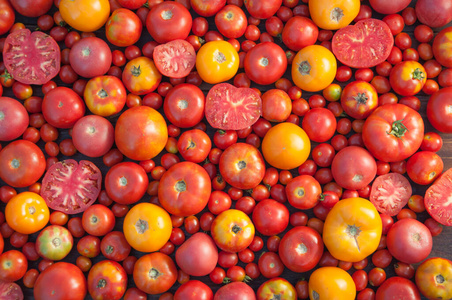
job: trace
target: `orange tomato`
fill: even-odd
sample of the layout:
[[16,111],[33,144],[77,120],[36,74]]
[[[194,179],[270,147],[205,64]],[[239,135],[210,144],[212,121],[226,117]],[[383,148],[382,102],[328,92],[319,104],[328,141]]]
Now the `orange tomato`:
[[322,267],[315,270],[311,275],[309,279],[309,298],[319,300],[354,300],[356,295],[356,286],[351,276],[343,269],[336,267]]
[[126,88],[132,93],[138,95],[142,95],[147,94],[155,90],[161,82],[162,76],[152,60],[146,57],[142,56],[143,57],[138,57],[128,62],[125,67],[122,74],[122,80]]
[[379,244],[382,232],[382,223],[380,215],[373,204],[369,200],[357,197],[353,198],[344,199],[335,204],[327,216],[324,225],[323,234],[323,238],[325,245],[329,251],[336,259],[349,262],[358,262],[370,255],[376,250]]
[[422,262],[416,270],[415,279],[416,284],[422,294],[429,299],[452,299],[452,261],[439,257],[432,257]]
[[22,192],[10,199],[5,208],[5,215],[6,221],[11,228],[20,233],[25,234],[31,234],[36,232],[45,227],[49,220],[49,209],[44,199],[38,194],[31,192]]
[[118,113],[122,110],[126,102],[126,96],[127,94],[124,86],[121,80],[114,76],[105,75],[107,76],[98,76],[89,80],[84,91],[84,100],[89,110],[94,114],[99,115],[104,117],[108,117]]
[[265,159],[270,165],[276,168],[287,170],[295,168],[299,166],[305,162],[309,156],[311,148],[311,146],[309,138],[305,131],[300,127],[290,122],[284,122],[272,127],[266,134],[262,142],[262,152]]
[[131,208],[125,217],[123,227],[124,234],[127,241],[135,250],[143,252],[154,252],[160,249],[170,238],[172,230],[172,223],[169,214],[162,208],[154,204],[148,203],[139,203]]
[[64,21],[77,30],[85,32],[91,32],[100,29],[106,22],[110,14],[110,4],[108,0],[61,0],[59,6],[59,10]]
[[239,57],[237,52],[229,42],[225,41],[212,41],[203,45],[199,50],[196,57],[196,68],[198,73],[202,80],[210,84],[214,84],[226,81],[235,76],[239,67]]
[[322,90],[330,85],[335,78],[337,69],[337,62],[333,53],[325,47],[318,45],[310,45],[300,50],[296,55],[292,63],[292,78],[295,84],[296,85],[303,90],[313,92]]
[[360,10],[360,0],[309,0],[309,9],[311,18],[317,26],[323,29],[330,30],[336,30],[344,27],[348,25],[355,19],[358,14]]

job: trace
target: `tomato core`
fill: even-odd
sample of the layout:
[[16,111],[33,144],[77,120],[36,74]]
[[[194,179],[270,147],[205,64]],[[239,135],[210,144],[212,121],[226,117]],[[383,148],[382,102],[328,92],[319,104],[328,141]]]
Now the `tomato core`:
[[436,283],[441,284],[443,284],[445,280],[443,276],[440,274],[435,277]]
[[244,169],[246,166],[246,162],[242,161],[239,161],[237,165],[237,166],[239,169],[240,170]]
[[87,47],[83,49],[82,50],[81,52],[84,57],[88,57],[91,53],[91,52],[90,48]]
[[102,97],[102,99],[107,97],[109,96],[107,92],[107,91],[102,88],[97,94],[101,99]]
[[149,272],[149,277],[152,279],[157,279],[161,274],[157,269],[153,268],[151,268],[151,270]]
[[147,221],[139,219],[136,223],[135,226],[138,233],[138,234],[142,234],[149,229],[149,225]]
[[311,67],[308,61],[303,61],[299,64],[298,71],[299,71],[301,75],[309,75],[311,68]]
[[16,169],[20,167],[20,161],[17,159],[13,159],[11,162],[11,164],[12,168]]
[[320,295],[315,291],[314,292],[313,290],[312,295],[314,299],[315,300],[319,300],[320,299]]
[[234,224],[232,228],[232,232],[235,234],[236,234],[241,231],[242,231],[242,228],[239,226],[235,224]]
[[268,66],[269,62],[268,58],[264,57],[260,59],[260,65],[265,67]]
[[296,249],[296,252],[299,254],[304,254],[308,252],[308,249],[306,245],[302,243],[298,244],[298,245]]
[[0,120],[4,120],[5,116],[4,112],[0,112]]
[[304,188],[298,188],[296,191],[296,193],[299,197],[303,197],[305,195],[305,191]]
[[350,235],[350,236],[354,238],[356,245],[358,249],[358,251],[360,251],[359,242],[358,244],[357,238],[362,230],[358,227],[355,225],[347,225],[346,233]]
[[417,68],[413,71],[412,76],[413,79],[422,80],[425,78],[425,73],[419,68]]
[[107,247],[105,251],[108,255],[109,254],[113,253],[114,247],[110,245],[108,246]]
[[28,208],[29,212],[29,214],[33,215],[36,211],[36,209],[32,206]]
[[183,180],[176,182],[175,187],[176,191],[179,192],[183,192],[187,190],[185,181],[181,181]]
[[141,74],[141,66],[139,65],[138,67],[134,66],[132,67],[131,72],[132,76],[137,77]]
[[184,99],[180,100],[179,100],[177,104],[177,106],[178,108],[183,110],[188,108],[188,101]]
[[173,16],[173,12],[170,10],[166,10],[162,12],[161,15],[162,19],[165,20],[171,20]]
[[353,97],[355,101],[357,101],[358,104],[366,104],[368,99],[367,95],[364,93],[359,93],[354,97]]
[[127,179],[125,177],[121,177],[119,180],[120,185],[122,186],[126,186],[127,184]]
[[54,247],[59,247],[62,243],[60,238],[56,238],[52,240],[52,245],[53,243]]
[[97,285],[97,288],[102,288],[106,287],[107,283],[108,282],[104,279],[100,279]]
[[331,12],[331,14],[330,19],[336,22],[339,22],[344,16],[343,10],[341,8],[337,7],[335,7]]
[[215,50],[214,55],[213,53],[214,57],[214,60],[219,63],[222,63],[226,61],[226,57],[223,53],[218,50]]
[[386,132],[389,134],[393,135],[398,138],[403,137],[406,131],[408,131],[407,127],[401,122],[404,120],[397,120],[392,124],[392,128],[390,132]]

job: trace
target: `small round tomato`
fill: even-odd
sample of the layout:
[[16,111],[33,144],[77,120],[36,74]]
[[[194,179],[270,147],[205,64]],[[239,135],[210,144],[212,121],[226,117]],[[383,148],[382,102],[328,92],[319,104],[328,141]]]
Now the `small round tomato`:
[[344,27],[348,25],[357,17],[360,10],[360,0],[343,0],[339,1],[335,0],[330,0],[326,1],[322,0],[309,0],[309,8],[310,16],[316,25],[323,29],[332,30],[336,30]]
[[394,91],[399,94],[403,96],[412,96],[416,94],[421,91],[427,79],[427,74],[424,67],[420,63],[416,61],[404,61],[395,65],[392,69],[389,76],[389,81]]
[[293,178],[286,186],[285,191],[288,200],[290,204],[294,207],[298,209],[305,210],[310,209],[317,205],[317,204],[320,199],[321,191],[321,187],[319,182],[313,177],[309,175],[304,174]]
[[340,268],[336,267],[322,267],[315,270],[311,275],[309,279],[309,299],[355,299],[356,293],[356,286],[351,276],[347,272]]
[[73,127],[76,122],[85,115],[85,105],[80,96],[71,89],[66,87],[57,87],[50,91],[44,96],[42,104],[42,112],[45,119],[49,124],[57,128],[61,128],[65,129]]
[[437,154],[433,152],[427,151],[419,151],[409,158],[406,165],[407,173],[411,180],[416,183],[422,185],[426,185],[431,183],[438,178],[441,174],[443,170],[444,164],[442,158]]
[[261,96],[262,100],[262,116],[267,120],[273,122],[282,122],[286,120],[290,115],[292,111],[292,101],[289,96],[286,92],[280,89],[270,89]]
[[93,299],[98,300],[106,299],[115,300],[119,300],[125,293],[127,286],[127,275],[123,267],[117,262],[108,260],[104,260],[97,263],[92,266],[87,277],[88,292]]
[[336,59],[331,51],[324,47],[319,45],[312,45],[304,48],[297,53],[292,63],[292,78],[295,84],[304,91],[314,92],[322,90],[332,83],[336,76],[337,64]]
[[284,75],[287,67],[287,59],[284,50],[278,45],[272,42],[264,42],[257,45],[247,52],[244,62],[245,73],[249,79],[261,85],[268,85],[274,83]]
[[433,42],[432,48],[435,59],[443,66],[447,68],[452,68],[452,60],[450,56],[451,52],[450,47],[452,44],[451,31],[452,31],[450,27],[446,27],[437,34]]
[[59,11],[63,20],[75,29],[84,32],[92,32],[101,28],[106,22],[110,13],[110,2],[107,0],[93,0],[95,1],[87,0],[61,0],[59,4]]
[[431,125],[436,129],[441,132],[448,133],[452,132],[452,125],[449,108],[451,104],[451,99],[450,94],[452,91],[452,87],[446,87],[438,91],[431,96],[427,104],[427,117]]
[[285,279],[283,278],[273,278],[268,280],[261,284],[261,285],[256,292],[257,299],[267,300],[268,299],[296,299],[297,293],[294,286]]
[[82,225],[84,230],[89,234],[96,236],[103,236],[112,231],[115,225],[115,217],[112,211],[106,206],[100,204],[96,204],[91,206],[83,212],[82,221]]
[[248,24],[246,15],[243,10],[239,7],[235,5],[225,5],[215,16],[215,24],[219,32],[226,37],[230,39],[236,39],[241,37],[245,32]]
[[452,298],[452,261],[444,258],[437,257],[433,257],[422,262],[417,268],[415,275],[415,281],[420,293],[429,299],[448,299]]
[[255,228],[250,218],[242,211],[234,209],[229,209],[218,215],[214,220],[211,227],[211,234],[217,246],[222,250],[228,252],[239,252],[247,248],[253,240],[255,232]]
[[[29,124],[29,116],[25,107],[18,101],[12,98],[6,97],[1,97],[2,88],[0,88],[0,125],[2,129],[0,136],[0,141],[10,141],[18,138],[24,133],[27,128]],[[39,104],[39,109],[41,106]]]
[[377,92],[372,85],[365,81],[353,81],[346,86],[343,91],[341,95],[341,104],[346,114],[355,119],[365,119],[375,110],[378,105],[378,97]]
[[140,38],[142,31],[142,23],[139,18],[135,13],[130,10],[124,8],[120,8],[113,11],[112,15],[108,19],[105,25],[105,31],[106,37],[110,43],[116,46],[121,47],[127,47],[132,45],[136,43]]
[[343,261],[356,262],[365,258],[376,250],[380,241],[382,230],[382,222],[378,212],[371,202],[362,198],[350,198],[339,201],[331,210],[326,217],[323,232],[323,237],[325,245],[329,251],[335,258]]
[[214,84],[229,80],[235,76],[239,67],[239,57],[237,52],[231,44],[225,41],[211,41],[203,45],[199,50],[196,57],[196,68],[198,73],[202,80],[210,84]]
[[328,109],[323,107],[318,107],[309,110],[305,115],[302,122],[302,127],[308,135],[309,139],[315,142],[323,143],[331,139],[335,133],[337,128],[337,123],[336,118],[332,112]]
[[286,206],[273,199],[266,199],[259,202],[253,210],[252,219],[257,231],[262,234],[267,236],[271,236],[279,234],[284,231],[287,227],[289,223],[289,212]]
[[138,95],[143,95],[147,94],[156,90],[161,81],[162,76],[152,60],[148,57],[140,56],[129,61],[126,65],[123,71],[122,76],[122,81],[129,92]]
[[199,129],[194,129],[183,132],[178,140],[177,145],[178,151],[185,161],[190,161],[196,163],[203,162],[208,156],[212,146],[212,143],[208,135],[203,131]]
[[288,122],[284,122],[272,127],[271,129],[267,131],[262,142],[262,152],[266,162],[275,168],[287,170],[299,167],[301,165],[306,161],[310,153],[311,148],[311,144],[307,134],[300,126]]
[[318,37],[319,32],[318,28],[314,22],[310,19],[303,16],[295,15],[288,20],[284,26],[281,36],[283,42],[289,49],[294,51],[298,51],[308,46],[315,44]]
[[172,124],[181,128],[187,128],[192,127],[199,123],[204,117],[205,96],[200,88],[192,84],[182,83],[172,88],[165,97],[163,104],[163,107],[165,115]]
[[19,251],[15,250],[10,250],[5,252],[0,255],[0,280],[3,282],[11,282],[16,281],[20,279],[24,276],[26,272],[28,267],[28,263],[27,259],[23,253]]
[[84,91],[84,99],[87,107],[92,113],[100,116],[107,117],[117,114],[122,110],[126,102],[126,90],[121,80],[114,76],[105,75],[107,76],[100,76],[90,79],[87,84]]
[[5,210],[5,216],[7,224],[16,231],[23,234],[31,234],[40,230],[46,226],[49,220],[49,209],[44,199],[38,194],[31,192],[22,192],[10,199],[7,204]]
[[172,229],[172,223],[169,214],[162,208],[154,204],[148,203],[139,203],[130,209],[124,219],[123,230],[126,240],[135,250],[143,252],[154,252],[160,249],[170,238]]

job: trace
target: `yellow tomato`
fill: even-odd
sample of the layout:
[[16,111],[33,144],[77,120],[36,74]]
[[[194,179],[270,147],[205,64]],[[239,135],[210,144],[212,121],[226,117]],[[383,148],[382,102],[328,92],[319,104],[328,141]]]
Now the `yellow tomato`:
[[22,192],[13,197],[6,205],[5,212],[6,221],[11,228],[20,233],[25,234],[32,234],[40,230],[45,227],[49,220],[49,209],[44,199],[38,194],[31,192]]
[[382,222],[378,212],[373,204],[369,200],[357,197],[340,200],[328,214],[324,224],[323,235],[324,244],[332,255],[339,260],[350,262],[356,262],[365,258],[374,252],[377,248],[379,244],[382,232]]
[[85,32],[91,32],[100,29],[106,22],[110,14],[110,4],[108,0],[61,0],[59,6],[59,10],[64,21],[77,30]]
[[212,41],[203,45],[198,51],[196,59],[196,68],[198,73],[202,80],[208,83],[213,84],[219,83],[230,79],[235,76],[239,67],[239,57],[237,52],[229,42],[225,41]]
[[142,56],[143,57],[138,57],[128,62],[125,67],[122,74],[122,80],[126,88],[132,93],[138,95],[142,95],[147,94],[155,90],[161,82],[162,76],[152,60],[146,57]]
[[300,50],[296,55],[292,63],[292,78],[295,84],[304,91],[314,92],[322,90],[331,84],[335,78],[337,69],[337,62],[333,53],[325,47],[318,45],[310,45]]
[[172,230],[172,223],[169,214],[162,208],[154,204],[148,203],[140,203],[131,208],[125,217],[123,227],[123,232],[128,243],[136,250],[143,252],[153,252],[158,250],[169,240]]
[[355,19],[358,14],[360,10],[360,0],[309,0],[309,9],[311,18],[317,26],[323,29],[330,30],[336,30],[344,27],[348,25]]
[[311,147],[310,140],[306,133],[301,127],[289,122],[284,122],[272,127],[266,134],[262,142],[262,150],[265,160],[272,166],[279,169],[289,170],[298,167],[306,161],[310,153]]
[[336,267],[322,267],[315,270],[311,275],[309,279],[309,298],[319,300],[354,300],[356,295],[356,286],[351,276],[347,272],[340,268]]

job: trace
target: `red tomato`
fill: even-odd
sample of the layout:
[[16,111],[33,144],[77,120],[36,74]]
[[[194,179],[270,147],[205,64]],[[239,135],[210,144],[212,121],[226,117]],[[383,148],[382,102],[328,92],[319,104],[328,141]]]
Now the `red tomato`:
[[223,286],[216,291],[215,295],[214,300],[221,300],[219,299],[228,300],[240,299],[243,300],[252,300],[256,299],[255,293],[251,287],[247,284],[243,282],[233,282]]
[[446,87],[438,91],[431,96],[427,104],[427,118],[434,128],[442,132],[447,133],[452,133],[452,124],[450,116],[450,113],[448,109],[452,103],[450,95],[452,92],[452,87]]
[[395,92],[403,96],[412,96],[416,94],[421,91],[427,79],[427,74],[425,69],[419,62],[415,61],[404,61],[395,65],[391,70],[389,78],[391,86]]
[[337,122],[335,117],[333,113],[328,109],[323,107],[315,108],[309,110],[305,115],[302,122],[302,127],[306,132],[310,140],[315,142],[322,143],[327,141],[332,138],[336,130],[337,126]]
[[115,9],[112,14],[108,19],[105,25],[105,32],[107,40],[112,44],[119,47],[126,47],[130,46],[134,44],[140,39],[143,25],[139,17],[133,12],[127,9],[123,8]]
[[54,39],[48,35],[40,31],[35,31],[32,33],[27,29],[23,29],[15,31],[8,35],[3,48],[3,59],[6,68],[16,81],[26,84],[45,84],[58,74],[60,70],[60,48]]
[[343,90],[341,96],[341,104],[346,114],[355,119],[365,119],[375,110],[378,105],[378,97],[377,92],[372,85],[365,81],[353,81],[346,86]]
[[70,49],[69,58],[70,64],[74,71],[79,75],[86,78],[90,78],[103,75],[109,70],[112,62],[112,56],[110,48],[106,42],[99,38],[95,37],[88,37],[80,40]]
[[75,93],[72,89],[65,87],[57,87],[50,91],[44,96],[42,104],[42,112],[45,119],[49,124],[57,128],[64,128],[64,129],[73,127],[76,122],[85,115],[85,106],[84,102],[77,93]]
[[121,231],[112,231],[103,237],[100,245],[100,249],[103,255],[108,259],[116,261],[122,261],[126,259],[129,255],[131,250],[131,246],[127,242],[124,235]]
[[27,128],[29,124],[29,116],[27,111],[23,105],[18,101],[12,98],[6,97],[0,97],[0,128],[2,128],[0,135],[0,141],[10,141],[18,138],[24,133]]
[[419,291],[415,284],[411,281],[403,277],[395,276],[396,277],[391,277],[384,281],[381,285],[377,290],[375,298],[376,300],[397,299],[401,299],[420,300],[421,298]]
[[412,1],[408,0],[403,0],[395,2],[390,0],[369,0],[370,4],[374,10],[382,14],[394,14],[402,10],[407,7],[410,3]]
[[12,299],[10,300],[17,299],[24,299],[24,295],[22,290],[20,286],[17,284],[13,282],[6,282],[2,281],[1,283],[0,281],[0,297],[2,297],[7,300]]
[[196,61],[196,54],[195,50],[191,44],[185,40],[181,39],[177,39],[155,47],[153,53],[154,62],[158,70],[165,76],[173,78],[182,78],[187,76],[191,72],[195,65]]
[[244,63],[245,72],[249,79],[261,85],[268,85],[274,83],[283,76],[287,68],[287,59],[284,50],[278,45],[272,42],[264,42],[257,45],[247,52]]
[[306,272],[314,268],[320,260],[322,256],[324,247],[322,239],[319,233],[310,227],[302,226],[297,226],[287,232],[283,237],[279,245],[279,254],[282,261],[286,267],[294,272]]
[[286,206],[273,199],[266,199],[259,202],[254,209],[252,216],[252,220],[258,232],[264,235],[269,236],[277,235],[283,232],[287,227],[289,223],[289,211]]
[[[416,2],[415,8],[415,12],[417,17],[420,22],[429,26],[430,27],[442,27],[448,24],[452,19],[452,5],[449,1],[439,0],[441,1],[420,0]],[[432,6],[433,2],[435,5]]]
[[117,114],[123,109],[126,101],[126,90],[121,80],[114,76],[110,76],[99,76],[89,80],[84,89],[84,99],[88,108],[92,113],[100,116],[107,117]]
[[200,163],[204,161],[208,156],[212,146],[210,138],[205,132],[199,129],[194,129],[183,132],[178,140],[177,145],[178,151],[183,158],[188,161],[196,163]]
[[163,103],[163,107],[165,115],[172,124],[181,128],[188,128],[196,125],[204,118],[205,97],[201,89],[193,84],[183,83],[172,88],[167,94]]
[[335,33],[332,40],[332,50],[337,59],[345,65],[355,68],[369,68],[378,65],[387,59],[393,47],[394,41],[391,31],[387,24],[380,20],[369,18],[360,21],[353,25],[342,28]]
[[278,10],[281,6],[283,0],[262,0],[258,1],[252,0],[245,0],[243,1],[247,10],[252,17],[259,19],[266,19],[274,15]]
[[[15,14],[13,9],[9,1],[5,0],[1,0],[3,1],[0,1],[0,35],[3,35],[8,32],[13,25],[15,20]],[[53,27],[53,23],[52,21],[52,25]]]
[[288,200],[291,205],[296,208],[303,210],[310,209],[317,205],[317,204],[320,199],[321,191],[321,187],[319,182],[312,176],[303,174],[294,178],[286,185],[285,191]]
[[225,5],[215,16],[215,24],[219,32],[227,38],[232,39],[237,39],[244,35],[247,28],[248,23],[247,18],[245,14],[241,8],[235,5]]
[[227,1],[225,0],[190,0],[190,4],[192,9],[198,14],[201,16],[206,17],[214,16],[221,8],[225,6]]
[[105,177],[105,188],[108,195],[112,200],[120,204],[132,204],[140,200],[145,194],[149,184],[149,180],[145,171],[141,166],[133,162],[122,162],[111,167]]
[[117,262],[108,260],[104,260],[97,263],[92,266],[87,277],[88,292],[93,299],[104,299],[119,300],[125,293],[127,286],[127,275],[123,267]]
[[174,294],[174,300],[213,300],[213,293],[210,287],[204,283],[200,281],[196,280],[189,280],[181,285]]
[[72,130],[72,140],[77,151],[89,157],[99,157],[104,155],[112,148],[114,141],[114,127],[108,120],[100,116],[94,115],[89,115],[81,118],[76,122]]
[[23,253],[19,251],[15,250],[10,250],[5,252],[0,255],[0,281],[5,282],[9,282],[16,281],[20,279],[24,276],[26,272],[28,267],[28,263],[27,259]]
[[315,44],[317,40],[319,32],[317,25],[310,19],[306,17],[300,16],[294,16],[288,20],[283,29],[282,34],[282,40],[285,45],[290,49],[294,51],[298,51],[307,46]]
[[435,180],[440,176],[443,170],[444,165],[443,161],[439,155],[433,152],[427,151],[421,151],[416,153],[408,159],[406,169],[407,167],[407,173],[411,180],[418,184],[423,185],[431,184]]
[[61,211],[67,214],[75,214],[85,211],[97,198],[101,190],[102,176],[101,172],[93,162],[82,160],[79,162],[69,159],[54,164],[47,171],[42,181],[41,196],[45,199],[48,206],[54,210]]
[[444,225],[448,226],[452,226],[452,216],[450,208],[451,204],[452,205],[449,201],[449,196],[452,190],[451,179],[452,173],[452,169],[448,169],[428,188],[425,194],[424,199],[425,207],[429,214],[438,222]]
[[411,185],[407,179],[403,175],[396,173],[390,173],[378,176],[373,183],[370,195],[370,200],[375,206],[379,212],[391,216],[397,215],[407,203],[412,194],[412,190]]

